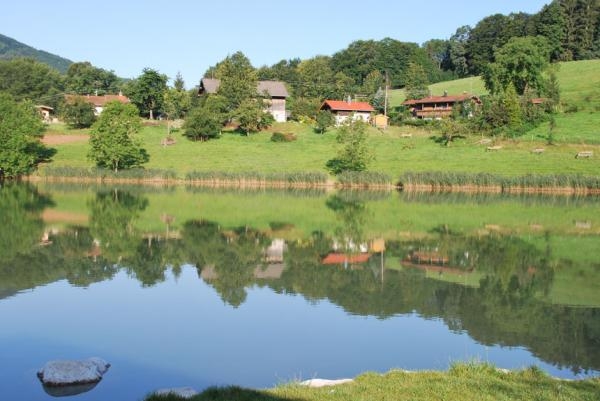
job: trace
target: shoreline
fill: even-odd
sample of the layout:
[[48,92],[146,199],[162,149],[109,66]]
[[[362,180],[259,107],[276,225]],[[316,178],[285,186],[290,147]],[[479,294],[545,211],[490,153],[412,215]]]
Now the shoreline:
[[397,191],[420,194],[429,193],[435,194],[448,193],[479,194],[520,194],[574,196],[600,196],[600,188],[581,188],[550,186],[546,187],[538,186],[514,186],[505,187],[501,185],[447,185],[411,183],[407,184],[396,184],[342,183],[331,180],[319,183],[278,181],[250,179],[193,179],[161,178],[132,178],[48,176],[30,175],[21,177],[20,181],[32,182],[100,184],[109,184],[140,185],[152,187],[171,187],[182,186],[216,188],[265,189],[322,189],[328,191],[343,189],[373,191]]

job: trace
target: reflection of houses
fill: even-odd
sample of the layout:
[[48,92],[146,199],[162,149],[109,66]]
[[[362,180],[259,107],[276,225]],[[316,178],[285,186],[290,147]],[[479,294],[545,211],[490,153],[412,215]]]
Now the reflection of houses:
[[66,95],[66,100],[69,101],[79,97],[87,101],[93,105],[95,110],[95,114],[97,115],[101,114],[106,104],[113,101],[117,101],[124,104],[127,104],[131,102],[129,98],[125,96],[121,93],[115,95],[104,95],[100,96],[96,95]]
[[[260,96],[266,96],[265,103],[265,110],[271,114],[272,114],[276,122],[285,122],[287,118],[286,109],[286,100],[289,95],[286,87],[284,83],[280,81],[259,81],[257,85],[257,94]],[[198,95],[209,94],[213,94],[217,92],[220,85],[220,80],[212,78],[202,78],[200,84]]]
[[473,268],[463,269],[449,266],[449,258],[448,256],[437,251],[411,251],[403,261],[404,266],[415,268],[429,272],[446,273],[450,274],[461,275],[473,271]]
[[270,263],[268,264],[275,263],[283,263],[284,259],[284,252],[286,248],[285,240],[281,239],[273,239],[271,244],[265,251],[265,262]]
[[[261,279],[265,280],[272,279],[280,279],[284,269],[284,263],[277,263],[275,264],[270,264],[266,266],[258,266],[254,268],[253,273],[253,277],[257,279]],[[210,265],[202,267],[200,277],[207,282],[214,281],[219,279],[219,275],[214,266]]]
[[371,255],[367,253],[355,254],[334,253],[330,253],[320,262],[324,265],[341,265],[345,268],[355,269],[361,264],[365,263],[369,260]]
[[440,119],[448,117],[452,114],[454,108],[458,106],[472,101],[476,104],[482,104],[479,98],[473,95],[467,93],[459,95],[430,96],[420,99],[407,100],[401,104],[408,107],[413,117],[420,119]]
[[368,102],[357,102],[350,99],[347,101],[329,100],[325,100],[321,106],[320,110],[330,111],[334,116],[336,125],[340,125],[350,118],[355,121],[369,122],[372,114],[375,110]]

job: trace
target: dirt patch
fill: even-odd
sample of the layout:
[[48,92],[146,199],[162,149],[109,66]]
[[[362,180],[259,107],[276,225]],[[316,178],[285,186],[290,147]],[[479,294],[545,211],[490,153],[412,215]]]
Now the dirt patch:
[[89,140],[89,135],[83,134],[72,134],[68,135],[58,134],[54,134],[52,135],[47,135],[42,138],[42,142],[46,145],[57,145],[71,143],[80,142],[84,142]]
[[79,224],[83,224],[87,223],[89,219],[87,215],[79,213],[68,212],[64,211],[60,211],[52,209],[45,209],[42,214],[42,218],[44,222],[49,223],[64,223]]

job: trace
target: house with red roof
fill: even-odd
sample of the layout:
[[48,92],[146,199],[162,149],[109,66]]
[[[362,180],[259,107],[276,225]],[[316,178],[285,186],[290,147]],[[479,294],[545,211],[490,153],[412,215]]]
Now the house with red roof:
[[113,101],[117,101],[121,103],[126,104],[131,103],[130,99],[126,96],[125,96],[120,92],[119,94],[109,95],[64,95],[67,101],[80,97],[84,99],[90,103],[94,105],[96,115],[101,114],[106,104]]
[[367,123],[370,121],[371,115],[375,110],[368,102],[359,102],[348,99],[347,101],[329,100],[325,100],[321,106],[320,110],[330,111],[335,117],[336,125],[340,125],[350,118],[351,118],[355,121],[360,120]]
[[420,99],[414,99],[408,100],[402,103],[403,105],[408,107],[413,117],[420,119],[440,119],[448,117],[452,115],[453,109],[459,105],[469,102],[473,102],[477,105],[481,104],[481,100],[476,96],[465,93],[460,95],[449,95],[445,94],[441,96],[430,96]]

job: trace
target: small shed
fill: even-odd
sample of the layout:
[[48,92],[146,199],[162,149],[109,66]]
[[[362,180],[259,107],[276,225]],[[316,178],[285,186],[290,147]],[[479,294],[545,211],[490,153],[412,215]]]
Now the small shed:
[[380,113],[372,118],[372,122],[375,127],[381,129],[386,129],[388,126],[389,121],[389,117]]
[[54,109],[52,107],[44,105],[37,105],[36,108],[39,112],[45,122],[50,122],[52,118],[52,114],[54,113]]

